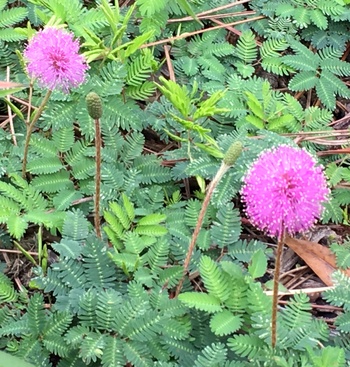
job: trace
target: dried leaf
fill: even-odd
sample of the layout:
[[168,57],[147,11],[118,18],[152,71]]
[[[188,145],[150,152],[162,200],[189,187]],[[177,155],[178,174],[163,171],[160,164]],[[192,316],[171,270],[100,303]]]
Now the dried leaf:
[[[333,286],[332,277],[333,272],[337,270],[336,261],[335,255],[331,251],[328,247],[326,247],[314,242],[292,238],[287,235],[285,239],[285,244],[293,250],[298,256],[302,258],[305,262],[315,273],[327,286]],[[350,276],[350,269],[343,271],[346,275]]]

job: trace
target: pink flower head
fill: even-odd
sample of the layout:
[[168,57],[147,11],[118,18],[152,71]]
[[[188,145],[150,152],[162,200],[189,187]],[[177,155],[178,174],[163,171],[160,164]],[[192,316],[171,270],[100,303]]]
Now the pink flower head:
[[51,90],[58,89],[68,93],[70,88],[78,86],[84,81],[86,71],[88,67],[86,64],[83,56],[78,54],[79,48],[79,42],[73,39],[73,34],[60,29],[49,27],[37,33],[29,42],[24,52],[24,55],[28,61],[27,69],[30,76],[38,79],[40,85]]
[[246,213],[253,225],[273,236],[280,236],[282,228],[291,234],[309,229],[320,216],[323,210],[322,203],[327,200],[329,191],[322,166],[316,165],[316,161],[306,150],[284,145],[263,152],[251,166],[243,180],[244,184],[241,192],[246,205]]

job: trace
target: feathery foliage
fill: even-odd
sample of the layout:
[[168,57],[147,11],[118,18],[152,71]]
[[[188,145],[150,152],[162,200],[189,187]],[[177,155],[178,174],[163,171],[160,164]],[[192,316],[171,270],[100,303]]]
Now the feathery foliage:
[[[324,223],[347,223],[350,195],[347,189],[350,176],[347,157],[335,144],[347,145],[344,139],[337,140],[350,95],[347,84],[350,73],[346,47],[350,33],[348,0],[254,0],[244,3],[222,0],[153,0],[84,2],[79,0],[0,0],[0,73],[2,84],[0,96],[0,245],[11,250],[12,239],[34,265],[30,282],[22,274],[27,266],[7,268],[0,262],[0,341],[1,357],[21,360],[9,363],[49,367],[118,366],[152,367],[229,367],[254,366],[285,367],[344,366],[350,363],[349,322],[349,280],[342,272],[334,275],[335,286],[324,294],[325,301],[344,310],[337,315],[332,333],[325,322],[315,317],[308,297],[302,293],[286,299],[278,310],[277,347],[271,348],[271,297],[267,295],[272,253],[271,247],[257,240],[246,241],[239,195],[242,179],[251,163],[263,151],[282,144],[300,145],[313,152],[325,166],[332,192],[323,217]],[[39,109],[46,92],[35,80],[29,80],[22,51],[35,32],[45,27],[60,27],[73,34],[88,65],[85,82],[66,94],[54,90],[33,130],[29,145],[27,171],[20,175],[29,116]],[[229,147],[238,140],[244,147],[241,155],[216,186],[202,223],[185,275],[184,264],[210,182],[216,174]],[[85,98],[91,91],[99,96],[104,108],[100,121],[102,143],[100,197],[96,195],[95,178],[96,170],[95,122],[86,109]],[[331,246],[340,269],[349,268],[348,242]],[[98,214],[102,217],[101,236],[96,236],[91,219]],[[6,89],[6,79],[21,84],[17,89]],[[182,291],[175,297],[176,288],[183,279]],[[100,213],[96,213],[94,203],[100,199]]]

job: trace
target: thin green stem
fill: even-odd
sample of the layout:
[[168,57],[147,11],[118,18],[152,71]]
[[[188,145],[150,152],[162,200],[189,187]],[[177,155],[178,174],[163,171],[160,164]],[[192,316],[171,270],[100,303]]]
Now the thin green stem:
[[53,91],[49,90],[48,90],[41,104],[37,110],[33,118],[30,122],[26,127],[27,128],[24,148],[24,152],[22,166],[22,177],[25,178],[26,176],[26,171],[28,155],[29,145],[32,132],[35,125],[35,124],[40,117]]
[[278,238],[277,250],[276,252],[275,269],[273,283],[273,288],[272,311],[272,315],[271,338],[271,344],[272,348],[275,348],[277,341],[277,319],[278,297],[279,279],[280,275],[281,261],[282,257],[283,247],[285,236],[285,230],[282,224],[281,232]]
[[96,163],[95,186],[94,209],[94,223],[97,236],[101,239],[100,218],[100,194],[101,172],[101,149],[102,141],[101,143],[100,123],[100,119],[95,119],[95,136],[96,158]]

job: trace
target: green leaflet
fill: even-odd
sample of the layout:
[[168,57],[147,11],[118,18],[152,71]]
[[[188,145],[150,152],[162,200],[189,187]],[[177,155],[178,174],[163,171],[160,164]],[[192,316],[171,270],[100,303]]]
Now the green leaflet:
[[11,281],[10,280],[7,276],[1,273],[0,274],[0,303],[3,303],[8,302],[8,303],[16,301],[18,296]]
[[20,358],[11,355],[2,351],[0,351],[0,360],[1,358],[0,366],[2,367],[6,367],[12,365],[14,365],[18,367],[33,367],[35,366],[31,364],[24,361]]
[[217,265],[213,260],[206,256],[202,256],[200,263],[200,267],[199,269],[204,282],[206,288],[210,294],[216,297],[222,301],[228,300],[230,294],[229,279],[226,275]]
[[221,311],[220,300],[216,297],[208,294],[202,293],[198,293],[186,292],[179,295],[179,299],[187,305],[191,307],[193,307],[199,310],[204,311],[211,313],[215,313],[216,312]]
[[243,321],[241,316],[232,314],[229,310],[224,310],[217,313],[211,318],[210,323],[211,330],[217,335],[221,336],[228,335],[233,333],[241,327]]

